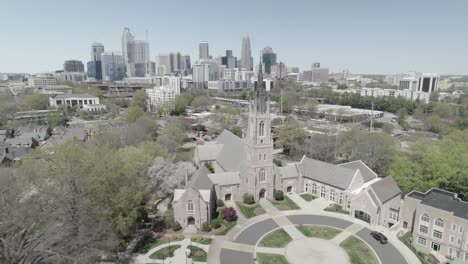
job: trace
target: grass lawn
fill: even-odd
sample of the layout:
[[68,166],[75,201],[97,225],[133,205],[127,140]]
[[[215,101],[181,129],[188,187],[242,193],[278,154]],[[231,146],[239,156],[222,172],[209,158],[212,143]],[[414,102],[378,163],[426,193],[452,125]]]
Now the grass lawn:
[[180,161],[186,161],[190,162],[193,161],[194,153],[195,148],[179,148],[176,153],[175,162]]
[[226,235],[237,223],[237,221],[230,222],[224,221],[224,223],[223,223],[225,227],[225,229],[215,234],[216,235]]
[[252,205],[254,206],[249,206],[245,205],[241,202],[236,202],[236,204],[242,213],[246,218],[251,218],[258,215],[265,213],[265,212],[262,207],[258,204]]
[[148,252],[151,249],[160,245],[168,242],[169,240],[168,238],[159,236],[156,236],[146,241],[142,246],[137,249],[134,251],[140,254],[144,254]]
[[284,256],[282,255],[272,254],[258,253],[257,256],[257,260],[259,264],[288,264],[288,262]]
[[332,205],[324,209],[324,211],[333,212],[344,214],[350,215],[349,214],[350,212],[346,210],[343,209],[341,205],[335,204]]
[[301,208],[293,201],[288,197],[286,196],[284,196],[284,200],[282,201],[272,201],[271,203],[277,208],[282,211],[287,210],[296,210]]
[[372,250],[361,240],[354,236],[351,236],[342,242],[340,245],[347,253],[349,256],[352,264],[370,264],[379,263],[377,258],[374,254]]
[[198,262],[206,262],[207,260],[207,253],[202,249],[198,247],[189,245],[187,248],[190,250],[190,255],[193,261]]
[[341,233],[341,230],[335,228],[323,226],[319,226],[315,225],[316,226],[305,225],[301,225],[296,228],[303,234],[308,237],[313,237],[320,238],[328,240],[333,238],[340,233]]
[[305,201],[309,202],[315,199],[317,199],[317,197],[311,194],[305,193],[307,194],[301,194],[300,197],[302,197]]
[[292,241],[292,239],[289,235],[285,230],[281,228],[272,232],[267,235],[260,241],[259,246],[264,247],[280,248],[284,248],[288,243]]
[[165,259],[169,257],[172,257],[175,250],[179,249],[182,246],[178,245],[172,245],[167,247],[166,247],[159,250],[150,255],[150,258],[153,259]]

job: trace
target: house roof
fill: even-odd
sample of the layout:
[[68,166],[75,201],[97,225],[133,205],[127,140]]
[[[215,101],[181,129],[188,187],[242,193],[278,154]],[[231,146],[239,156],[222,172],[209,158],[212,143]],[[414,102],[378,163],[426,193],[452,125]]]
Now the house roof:
[[174,197],[173,201],[177,201],[181,198],[184,193],[185,193],[186,189],[175,189],[174,192]]
[[299,172],[297,166],[294,164],[290,165],[287,165],[283,167],[279,167],[280,172],[283,179],[291,178],[295,178],[299,176]]
[[96,96],[86,93],[84,94],[60,94],[53,97],[55,99],[61,99],[78,98],[85,98],[83,99],[90,98],[97,98]]
[[455,193],[439,189],[433,188],[424,193],[416,191],[412,191],[408,196],[416,199],[421,200],[421,204],[423,204],[442,210],[449,212],[453,212],[454,215],[458,217],[463,218],[468,220],[468,203],[460,200]]
[[304,156],[300,163],[299,162],[298,167],[304,177],[324,183],[338,188],[344,190],[349,188],[356,172],[356,170],[351,169],[320,161],[309,158]]
[[235,185],[240,183],[240,181],[239,172],[222,172],[220,173],[208,174],[208,176],[213,184],[221,186],[231,185]]
[[368,167],[365,163],[360,160],[356,160],[358,161],[347,162],[349,163],[340,164],[339,166],[355,170],[359,169],[364,179],[364,182],[366,182],[373,179],[378,177],[378,175]]
[[206,166],[201,166],[195,173],[190,180],[190,185],[193,189],[198,190],[211,190],[213,184],[208,176],[209,172],[210,173]]
[[206,144],[204,145],[198,145],[196,149],[198,153],[199,159],[202,161],[206,161],[215,160],[218,155],[223,147],[223,144]]
[[383,204],[392,198],[396,196],[401,194],[401,190],[393,178],[394,177],[388,176],[370,185],[370,187],[374,192],[381,203]]
[[216,141],[221,144],[224,144],[216,159],[217,163],[221,166],[224,171],[232,171],[230,172],[238,171],[240,172],[249,165],[246,157],[245,142],[240,138],[228,130],[223,130],[223,132],[217,137]]

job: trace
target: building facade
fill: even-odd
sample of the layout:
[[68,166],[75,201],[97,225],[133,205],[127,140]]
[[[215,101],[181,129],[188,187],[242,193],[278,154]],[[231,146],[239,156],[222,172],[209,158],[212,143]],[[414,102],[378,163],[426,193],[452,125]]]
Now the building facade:
[[276,60],[277,58],[277,57],[276,53],[274,53],[271,47],[268,46],[264,48],[262,52],[262,60],[265,66],[265,73],[270,74],[271,74],[271,66],[277,64]]
[[28,78],[28,86],[32,87],[36,87],[52,85],[56,85],[56,80],[53,76],[52,74],[40,74],[36,75],[30,75],[26,78]]
[[126,74],[126,67],[124,63],[123,57],[121,54],[114,52],[106,52],[102,54],[101,53],[102,67],[102,76],[103,80],[107,81],[111,81],[122,80],[125,78]]
[[241,51],[241,59],[240,68],[243,69],[250,71],[254,70],[253,69],[253,59],[251,53],[251,49],[250,38],[248,34],[243,37]]
[[165,113],[168,113],[174,108],[176,93],[174,89],[169,88],[162,86],[157,86],[150,89],[145,89],[148,96],[148,108],[152,111],[161,111]]
[[199,44],[199,60],[206,59],[210,59],[209,50],[209,46],[207,41],[201,41]]
[[68,60],[64,62],[63,67],[64,72],[79,72],[84,73],[84,65],[82,61],[76,60]]
[[77,107],[82,110],[85,105],[99,105],[99,98],[95,96],[88,94],[62,94],[51,97],[49,99],[50,106],[55,107],[66,105],[70,107]]

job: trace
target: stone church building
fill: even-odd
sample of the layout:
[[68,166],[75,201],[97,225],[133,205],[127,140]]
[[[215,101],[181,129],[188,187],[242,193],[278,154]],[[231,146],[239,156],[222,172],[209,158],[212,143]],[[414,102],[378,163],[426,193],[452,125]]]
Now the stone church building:
[[380,178],[361,161],[337,165],[327,163],[305,157],[299,162],[278,167],[273,163],[273,139],[271,134],[270,115],[270,106],[263,83],[263,74],[260,66],[255,96],[249,106],[247,130],[244,137],[240,138],[229,131],[225,130],[212,142],[195,147],[194,160],[198,168],[195,174],[187,180],[185,189],[175,189],[173,204],[175,220],[183,227],[190,225],[200,228],[204,222],[210,222],[213,214],[216,209],[216,200],[220,199],[224,201],[240,201],[245,193],[253,195],[255,200],[264,199],[273,200],[274,190],[282,190],[286,192],[310,193],[314,195],[328,200],[332,203],[340,204],[354,216],[373,225],[379,224],[390,227],[398,222],[398,216],[400,208],[401,192],[392,177]]

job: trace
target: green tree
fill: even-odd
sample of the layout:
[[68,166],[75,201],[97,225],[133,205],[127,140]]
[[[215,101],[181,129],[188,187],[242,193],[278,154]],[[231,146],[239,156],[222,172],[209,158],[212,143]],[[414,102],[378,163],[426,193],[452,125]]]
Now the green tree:
[[290,155],[294,156],[299,148],[305,141],[308,136],[307,132],[301,124],[293,120],[291,120],[284,123],[278,130],[278,137],[277,144],[282,147],[284,151]]
[[196,96],[191,103],[191,105],[195,108],[199,110],[206,110],[211,105],[211,101],[209,97],[205,95],[198,95],[200,96]]
[[134,107],[139,107],[145,111],[147,110],[147,102],[148,98],[147,94],[145,90],[140,90],[134,93],[131,105]]
[[49,104],[49,98],[47,95],[43,94],[36,93],[32,93],[30,94],[26,94],[21,102],[21,108],[26,111],[29,110],[44,110],[48,108]]
[[187,93],[181,93],[181,94],[176,96],[174,110],[173,109],[173,114],[178,115],[184,114],[186,110],[187,106],[188,106],[192,103],[193,99],[193,97],[191,94]]
[[127,112],[125,116],[125,121],[129,123],[133,123],[137,121],[140,118],[146,115],[143,109],[139,107],[135,106],[132,107],[128,108]]

